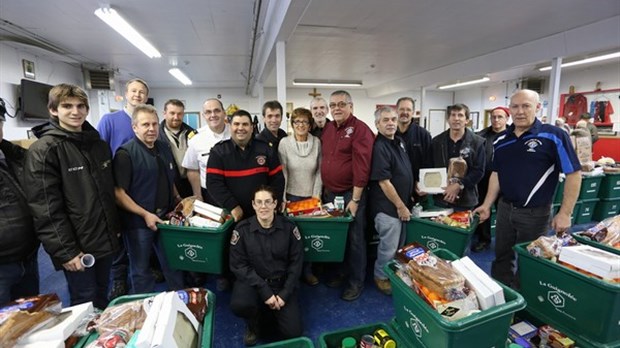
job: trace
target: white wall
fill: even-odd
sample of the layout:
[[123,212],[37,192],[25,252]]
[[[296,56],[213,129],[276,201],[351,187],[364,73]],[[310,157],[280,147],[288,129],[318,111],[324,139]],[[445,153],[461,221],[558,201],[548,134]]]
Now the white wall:
[[[72,83],[83,87],[83,79],[80,68],[63,62],[52,61],[38,57],[9,46],[0,41],[0,97],[6,102],[7,112],[11,115],[15,115],[18,104],[18,88],[23,78],[22,59],[26,59],[34,62],[36,81],[52,85],[63,82]],[[4,127],[4,137],[8,140],[25,139],[27,135],[26,131],[41,122],[24,121],[18,117],[16,118],[7,118]]]

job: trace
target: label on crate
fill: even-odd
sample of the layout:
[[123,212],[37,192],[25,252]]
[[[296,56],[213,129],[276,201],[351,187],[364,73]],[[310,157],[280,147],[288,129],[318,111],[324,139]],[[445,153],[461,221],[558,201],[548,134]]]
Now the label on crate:
[[[306,240],[310,240],[310,244],[312,248],[313,249],[317,252],[328,252],[332,251],[330,249],[326,249],[325,246],[326,241],[330,240],[332,238],[328,235],[304,235],[304,239]],[[308,248],[304,248],[307,249],[304,251],[306,251],[310,250]]]
[[190,261],[195,262],[204,263],[208,261],[206,257],[203,259],[198,259],[198,250],[202,250],[203,246],[196,244],[190,244],[184,243],[182,244],[176,244],[177,248],[183,249],[183,253],[178,256],[179,260],[185,261],[187,258]]
[[[553,306],[555,310],[572,319],[573,320],[577,320],[574,316],[565,312],[564,309],[567,305],[567,300],[571,300],[572,302],[577,303],[577,298],[571,293],[562,289],[559,287],[549,282],[539,281],[539,285],[543,287],[548,289],[546,296],[546,300]],[[537,299],[541,302],[545,300],[540,295]]]
[[426,245],[429,249],[434,250],[438,248],[440,248],[445,247],[446,243],[446,242],[440,239],[434,237],[421,235],[421,239],[427,240],[426,241]]
[[405,324],[405,326],[412,330],[415,335],[420,340],[425,332],[428,335],[429,331],[426,325],[416,316],[414,312],[405,306],[403,306],[404,310],[409,314],[410,318]]

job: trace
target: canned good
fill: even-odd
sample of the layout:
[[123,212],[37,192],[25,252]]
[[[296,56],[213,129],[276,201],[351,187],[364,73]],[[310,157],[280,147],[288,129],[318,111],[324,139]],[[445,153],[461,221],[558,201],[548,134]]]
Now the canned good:
[[419,203],[415,203],[417,204],[412,208],[412,216],[417,217],[419,217],[421,214],[423,210],[423,208]]
[[359,348],[373,348],[374,344],[374,338],[372,335],[366,334],[361,337]]
[[389,336],[385,330],[381,329],[377,329],[374,333],[374,340],[375,344],[379,346],[381,348],[396,348],[396,342]]
[[337,210],[339,210],[343,211],[344,209],[345,204],[344,203],[344,197],[342,196],[336,196],[334,199],[334,205]]
[[342,340],[341,344],[341,348],[355,348],[355,347],[357,343],[354,337],[346,337]]

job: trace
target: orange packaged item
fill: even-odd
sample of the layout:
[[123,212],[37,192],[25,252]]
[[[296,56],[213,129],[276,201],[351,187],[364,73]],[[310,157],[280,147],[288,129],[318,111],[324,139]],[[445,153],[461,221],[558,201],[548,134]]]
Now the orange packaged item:
[[321,204],[318,198],[314,197],[294,202],[288,202],[286,206],[288,215],[291,216],[307,215],[311,215],[321,211]]

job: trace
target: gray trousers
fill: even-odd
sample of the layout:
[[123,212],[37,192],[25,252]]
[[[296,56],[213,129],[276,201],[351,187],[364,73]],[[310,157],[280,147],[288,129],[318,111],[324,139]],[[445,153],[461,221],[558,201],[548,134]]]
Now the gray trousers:
[[491,273],[492,277],[508,286],[515,288],[519,287],[518,277],[515,276],[516,268],[516,257],[512,247],[517,244],[534,240],[541,236],[546,235],[550,228],[551,206],[532,208],[523,208],[515,206],[501,198],[498,203],[495,243],[495,259],[492,264]]

